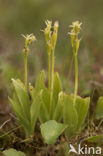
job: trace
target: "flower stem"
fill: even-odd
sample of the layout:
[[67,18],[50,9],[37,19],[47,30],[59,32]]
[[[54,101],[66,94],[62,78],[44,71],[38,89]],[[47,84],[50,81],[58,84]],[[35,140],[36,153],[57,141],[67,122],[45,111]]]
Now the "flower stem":
[[51,85],[50,87],[51,77],[51,56],[49,52],[48,55],[48,87],[49,91],[50,89]]
[[53,98],[53,94],[54,80],[54,66],[55,60],[54,51],[53,49],[52,55],[52,59],[51,72],[51,86],[50,99],[50,116],[52,116],[52,106]]
[[74,96],[74,104],[75,104],[78,90],[78,64],[77,55],[75,53],[74,57],[75,65],[75,83]]
[[28,55],[26,51],[24,54],[24,65],[25,77],[24,75],[25,83],[25,89],[27,92],[27,55]]

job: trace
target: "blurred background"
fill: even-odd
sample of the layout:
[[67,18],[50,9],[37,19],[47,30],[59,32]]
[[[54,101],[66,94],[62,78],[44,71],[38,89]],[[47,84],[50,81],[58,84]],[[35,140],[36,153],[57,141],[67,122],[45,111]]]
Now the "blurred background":
[[22,50],[24,46],[24,40],[21,34],[27,34],[34,33],[37,39],[37,42],[32,44],[31,51],[28,58],[28,79],[33,85],[41,69],[45,69],[47,74],[47,56],[44,35],[42,31],[45,27],[45,20],[51,20],[53,21],[58,20],[60,25],[58,35],[58,39],[56,49],[56,54],[55,71],[59,72],[63,87],[63,89],[69,93],[73,92],[74,84],[74,66],[71,66],[72,56],[72,50],[71,46],[70,37],[68,33],[70,30],[69,25],[74,21],[78,20],[83,23],[81,32],[80,36],[82,38],[78,56],[79,62],[79,92],[82,96],[86,96],[91,93],[91,90],[96,87],[102,90],[103,84],[103,21],[102,17],[103,13],[103,0],[0,0],[0,103],[5,103],[7,97],[11,90],[10,83],[10,78],[19,78],[23,81],[23,61]]

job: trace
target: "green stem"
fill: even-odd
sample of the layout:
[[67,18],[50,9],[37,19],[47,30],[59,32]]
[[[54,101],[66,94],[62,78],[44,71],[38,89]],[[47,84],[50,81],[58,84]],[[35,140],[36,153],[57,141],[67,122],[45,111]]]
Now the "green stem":
[[71,78],[72,66],[73,66],[74,56],[72,56],[72,61],[71,59],[69,71],[68,78],[69,80]]
[[74,57],[75,67],[75,83],[74,96],[74,105],[76,101],[76,98],[78,90],[78,64],[77,55],[75,53]]
[[25,89],[27,92],[27,52],[25,52],[24,55],[24,65],[25,75],[24,80],[25,78]]
[[48,88],[50,91],[50,87],[51,77],[51,57],[49,56],[51,56],[49,52],[48,55]]
[[54,51],[53,49],[52,55],[52,59],[51,72],[51,86],[50,99],[50,116],[52,116],[52,106],[53,98],[53,94],[54,80],[54,67],[55,59],[54,55]]

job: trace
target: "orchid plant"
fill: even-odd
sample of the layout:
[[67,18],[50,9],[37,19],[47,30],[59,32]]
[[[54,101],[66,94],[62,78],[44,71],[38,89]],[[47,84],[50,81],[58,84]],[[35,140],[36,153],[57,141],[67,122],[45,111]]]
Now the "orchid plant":
[[[81,28],[81,23],[78,21],[72,23],[71,28],[71,32],[69,32],[71,38],[71,42],[73,51],[74,62],[75,66],[75,84],[74,93],[72,94],[67,94],[63,92],[59,75],[55,70],[55,51],[58,33],[59,24],[57,20],[54,24],[50,21],[46,20],[46,27],[43,31],[45,38],[47,50],[48,62],[48,85],[46,88],[45,81],[45,73],[46,72],[42,71],[41,72],[37,79],[35,83],[35,86],[32,86],[31,83],[28,83],[27,78],[27,57],[29,53],[30,49],[29,48],[31,43],[36,40],[35,36],[33,34],[27,35],[26,36],[22,35],[25,39],[25,45],[23,50],[24,60],[24,83],[19,80],[20,79],[15,80],[13,79],[11,80],[13,88],[12,98],[8,97],[12,108],[17,117],[18,122],[20,123],[24,130],[26,135],[26,137],[30,137],[34,132],[37,120],[38,118],[41,124],[40,127],[42,135],[44,139],[47,144],[54,144],[59,135],[64,131],[66,136],[69,137],[73,136],[75,134],[81,130],[85,124],[85,120],[88,112],[89,107],[90,99],[89,97],[85,98],[78,96],[78,54],[80,43],[79,35]],[[60,123],[62,118],[63,123]]]
[[12,97],[8,97],[9,99],[10,104],[13,110],[16,115],[18,121],[24,130],[27,138],[34,134],[34,130],[35,126],[37,120],[40,107],[40,103],[41,101],[38,102],[38,99],[40,99],[42,92],[41,90],[38,94],[37,94],[33,100],[30,100],[28,91],[27,74],[27,57],[30,51],[29,47],[32,42],[36,40],[35,36],[32,34],[29,35],[23,36],[25,39],[25,45],[23,50],[24,60],[24,83],[20,80],[18,79],[16,80],[12,78],[11,81],[13,87]]

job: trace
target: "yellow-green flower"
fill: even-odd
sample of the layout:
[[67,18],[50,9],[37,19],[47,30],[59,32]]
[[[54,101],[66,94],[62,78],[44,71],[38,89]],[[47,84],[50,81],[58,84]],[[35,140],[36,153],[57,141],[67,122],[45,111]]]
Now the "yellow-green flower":
[[79,21],[72,22],[72,25],[69,26],[72,28],[71,32],[69,32],[69,33],[71,37],[71,41],[74,54],[76,54],[77,56],[79,47],[80,44],[80,41],[79,36],[78,38],[80,31],[82,22],[81,24]]
[[53,31],[51,41],[52,39],[52,48],[54,51],[55,48],[57,39],[58,31],[59,24],[57,20],[54,24],[54,30]]
[[25,35],[21,35],[25,38],[25,46],[23,50],[23,52],[27,52],[28,54],[29,50],[29,45],[34,41],[36,41],[36,37],[32,34],[28,35],[28,33],[25,37]]
[[[53,26],[52,25],[52,21],[47,20],[45,23],[46,23],[46,27],[43,31],[44,33],[47,46],[47,50],[49,54],[53,49],[54,51],[55,47],[57,39],[57,37],[58,29],[59,25],[57,20],[54,24],[54,26]],[[53,30],[54,31],[51,30],[52,28],[53,27]]]
[[69,26],[73,28],[73,32],[77,34],[78,33],[80,32],[81,26],[83,24],[78,21],[72,22],[72,25]]

